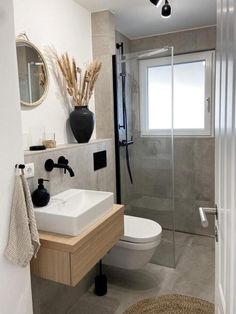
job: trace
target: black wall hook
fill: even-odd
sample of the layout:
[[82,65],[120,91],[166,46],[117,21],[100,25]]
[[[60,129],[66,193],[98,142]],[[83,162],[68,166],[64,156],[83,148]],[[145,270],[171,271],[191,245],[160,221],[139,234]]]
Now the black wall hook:
[[23,164],[18,164],[20,165],[16,164],[15,167],[15,168],[22,169],[22,170],[25,169],[25,165]]

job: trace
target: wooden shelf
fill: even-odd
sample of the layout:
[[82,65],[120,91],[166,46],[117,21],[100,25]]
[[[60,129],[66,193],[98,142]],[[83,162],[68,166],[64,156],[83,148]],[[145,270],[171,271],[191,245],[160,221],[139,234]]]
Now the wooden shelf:
[[33,259],[31,263],[31,272],[36,276],[54,281],[71,286],[76,286],[79,282],[119,240],[124,233],[124,205],[113,205],[112,210],[78,236],[74,237],[44,232],[40,232],[41,247],[38,253],[37,259]]

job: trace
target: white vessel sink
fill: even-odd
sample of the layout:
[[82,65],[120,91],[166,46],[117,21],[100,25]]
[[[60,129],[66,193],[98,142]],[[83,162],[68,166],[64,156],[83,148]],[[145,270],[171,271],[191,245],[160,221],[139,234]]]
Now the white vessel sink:
[[35,214],[38,230],[74,236],[79,235],[85,228],[95,223],[98,219],[111,210],[114,203],[114,195],[110,192],[93,191],[87,190],[71,189],[52,197],[49,204],[45,207],[39,208],[35,208]]

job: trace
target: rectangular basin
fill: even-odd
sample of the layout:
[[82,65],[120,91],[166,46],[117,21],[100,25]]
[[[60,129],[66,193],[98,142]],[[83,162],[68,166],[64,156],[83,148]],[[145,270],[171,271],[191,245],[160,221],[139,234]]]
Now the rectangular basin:
[[109,192],[95,191],[75,189],[71,189],[51,197],[50,203],[46,207],[38,208],[34,208],[37,225],[39,230],[66,235],[75,236],[79,235],[84,229],[93,224],[100,218],[113,208],[114,201],[114,197],[113,193]]

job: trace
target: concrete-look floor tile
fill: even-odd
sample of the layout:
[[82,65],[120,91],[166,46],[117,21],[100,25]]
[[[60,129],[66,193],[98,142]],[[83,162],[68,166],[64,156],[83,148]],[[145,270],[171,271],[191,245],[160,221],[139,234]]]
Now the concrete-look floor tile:
[[[179,253],[179,257],[176,269],[153,264],[148,264],[141,269],[136,271],[131,271],[105,266],[104,271],[108,278],[108,294],[104,297],[96,297],[93,293],[93,286],[67,314],[91,314],[95,313],[108,314],[123,314],[126,309],[141,300],[149,298],[153,298],[168,294],[183,294],[204,299],[214,303],[214,239],[212,238],[187,234],[176,232],[175,235],[176,248],[178,248]],[[168,238],[172,233],[165,232],[164,236]]]
[[173,292],[180,293],[202,298],[212,302],[214,301],[214,240],[215,239],[201,236],[190,236],[188,240],[177,265],[175,277],[173,287]]
[[68,314],[94,314],[96,311],[96,314],[113,314],[116,312],[120,305],[119,299],[108,296],[100,297],[99,297],[95,295],[91,292],[88,292],[86,296],[81,298],[78,303],[73,306],[67,313]]

